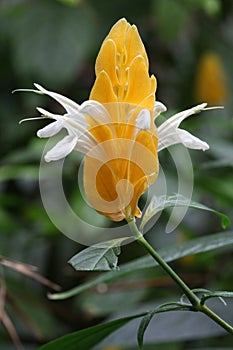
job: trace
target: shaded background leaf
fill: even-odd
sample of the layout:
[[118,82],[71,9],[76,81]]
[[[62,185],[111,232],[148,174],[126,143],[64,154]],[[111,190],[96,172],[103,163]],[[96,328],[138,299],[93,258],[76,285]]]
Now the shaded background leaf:
[[144,314],[139,314],[119,319],[107,323],[99,325],[76,332],[57,339],[41,347],[40,346],[40,350],[62,350],[66,348],[73,350],[77,349],[77,347],[88,350],[91,349],[103,339],[110,334],[123,326],[132,320],[140,317]]

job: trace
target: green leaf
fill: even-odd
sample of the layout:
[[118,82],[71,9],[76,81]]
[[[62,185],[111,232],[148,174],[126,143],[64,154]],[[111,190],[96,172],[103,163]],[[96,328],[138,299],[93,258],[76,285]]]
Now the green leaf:
[[165,209],[172,207],[189,207],[197,209],[199,209],[211,212],[221,218],[221,224],[224,229],[228,227],[231,223],[230,219],[224,214],[206,206],[200,203],[195,202],[188,199],[178,194],[176,195],[167,197],[165,196],[156,197],[156,196],[152,197],[151,201],[147,208],[143,217],[140,225],[140,229],[142,230],[148,221],[155,215],[159,212]]
[[[227,232],[214,234],[195,239],[185,242],[181,244],[177,244],[173,245],[168,248],[161,249],[158,253],[166,262],[170,262],[186,256],[209,251],[222,247],[233,245],[233,231],[229,231]],[[131,274],[135,272],[154,267],[158,265],[151,256],[145,256],[122,265],[121,266],[119,271],[111,271],[101,275],[82,285],[61,293],[51,294],[49,296],[50,299],[56,300],[61,299],[65,299],[76,295],[97,285],[101,283],[106,283],[114,281]]]
[[59,338],[44,345],[37,350],[62,350],[67,349],[72,350],[83,349],[87,350],[91,349],[102,340],[110,334],[123,326],[132,320],[144,316],[146,312],[122,318],[115,320],[102,324],[84,329]]
[[202,304],[204,304],[206,300],[210,299],[211,298],[220,298],[220,299],[226,306],[226,303],[223,298],[232,298],[233,296],[233,292],[223,291],[216,291],[214,292],[210,292],[207,294],[203,295],[200,299]]
[[171,302],[160,305],[158,308],[149,312],[143,317],[140,323],[137,334],[137,338],[139,347],[141,350],[143,347],[143,342],[144,334],[151,320],[155,314],[172,311],[184,311],[191,310],[191,305],[189,304],[184,303],[180,302]]
[[71,258],[68,262],[70,264],[74,267],[75,270],[87,270],[91,271],[95,270],[102,271],[117,270],[118,255],[120,254],[120,244],[125,240],[129,238],[119,238],[121,239],[116,239],[109,241],[99,243],[95,245],[89,247],[83,250]]

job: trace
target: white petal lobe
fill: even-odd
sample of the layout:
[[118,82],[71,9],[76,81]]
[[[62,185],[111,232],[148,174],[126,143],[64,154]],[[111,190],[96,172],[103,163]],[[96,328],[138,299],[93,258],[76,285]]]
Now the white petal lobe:
[[159,142],[158,147],[158,151],[162,151],[161,150],[175,144],[182,143],[186,147],[192,149],[205,150],[209,149],[209,145],[205,142],[199,139],[191,134],[185,130],[178,128],[180,124],[183,120],[189,116],[204,110],[207,104],[205,103],[202,104],[176,114],[168,119],[161,125],[158,128],[158,136]]
[[72,151],[75,147],[77,143],[77,137],[70,135],[69,135],[65,137],[54,146],[45,156],[45,160],[46,162],[55,161],[61,159],[62,159],[72,152]]
[[64,124],[60,121],[57,121],[53,122],[41,129],[37,131],[37,136],[41,138],[51,137],[55,135],[62,129],[63,125]]
[[144,109],[140,111],[136,120],[136,127],[141,130],[148,130],[150,129],[150,125],[151,121],[150,114],[149,110],[145,109]]
[[111,120],[111,119],[108,112],[104,106],[100,103],[96,101],[92,100],[88,100],[83,103],[82,104],[80,107],[80,113],[88,114],[91,118],[92,118],[99,124],[106,124],[112,121]]
[[156,101],[154,107],[154,118],[155,118],[167,110],[166,106],[162,103],[158,101]]
[[178,129],[178,136],[179,138],[181,143],[188,148],[193,149],[199,150],[203,150],[204,151],[209,149],[209,145],[205,142],[196,137],[185,130]]

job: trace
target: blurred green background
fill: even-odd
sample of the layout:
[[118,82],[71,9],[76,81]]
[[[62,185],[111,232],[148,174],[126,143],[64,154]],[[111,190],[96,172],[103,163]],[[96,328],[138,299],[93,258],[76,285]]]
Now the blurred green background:
[[[12,96],[11,91],[18,88],[32,88],[34,82],[67,96],[79,103],[87,99],[94,80],[94,64],[100,45],[113,24],[122,17],[136,24],[147,50],[150,63],[150,73],[155,75],[158,81],[157,99],[168,107],[167,115],[205,101],[212,105],[224,105],[224,109],[204,113],[199,117],[186,120],[182,126],[210,144],[210,150],[205,153],[190,151],[193,162],[195,179],[194,188],[194,198],[232,217],[233,189],[232,173],[233,157],[233,102],[231,98],[233,90],[233,2],[229,0],[114,0],[0,0],[0,96],[1,116],[0,151],[1,155],[0,182],[1,203],[0,212],[0,254],[6,258],[37,266],[41,274],[66,289],[79,284],[96,275],[92,273],[75,273],[67,264],[67,260],[83,247],[61,234],[47,216],[40,197],[38,177],[39,163],[46,141],[36,138],[35,132],[48,122],[38,121],[17,125],[22,118],[38,115],[34,107],[40,106],[57,113],[61,112],[59,106],[48,98],[28,93],[16,93]],[[4,302],[6,312],[26,349],[36,349],[39,344],[72,331],[96,324],[122,310],[136,310],[140,304],[147,302],[157,302],[161,299],[176,297],[180,293],[160,270],[134,274],[132,279],[110,286],[105,285],[69,300],[57,302],[47,300],[48,288],[9,268],[0,265],[0,287],[6,297],[0,296],[0,306]],[[179,260],[174,266],[193,288],[199,287],[232,290],[233,267],[231,249],[226,249]],[[219,219],[208,213],[190,210],[181,224],[172,235],[163,234],[168,215],[164,213],[155,227],[147,236],[155,247],[162,246],[222,230]],[[178,339],[175,322],[162,340],[150,337],[150,344],[144,349],[232,349],[232,337],[213,331],[201,337],[185,329],[188,336]],[[77,187],[77,173],[81,157],[73,153],[67,163],[64,181],[67,196],[75,209],[85,217],[94,215],[82,200]],[[0,324],[0,348],[6,350],[15,349],[8,333],[13,328]],[[135,244],[123,248],[120,261],[124,262],[145,254]],[[171,181],[177,177],[174,165],[169,163],[169,154],[165,151],[160,155],[161,164],[168,170]],[[117,349],[136,349],[136,336],[127,347],[116,340]],[[102,224],[110,227],[112,223],[106,219],[98,217]],[[233,304],[229,303],[226,313],[233,315]],[[116,349],[106,345],[102,349]]]

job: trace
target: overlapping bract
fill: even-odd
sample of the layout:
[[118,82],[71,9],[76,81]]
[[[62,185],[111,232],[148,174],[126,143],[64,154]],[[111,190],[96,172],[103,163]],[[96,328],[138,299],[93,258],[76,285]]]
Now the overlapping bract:
[[[96,194],[99,193],[100,197],[109,203],[104,211],[100,210],[103,214],[116,221],[124,219],[126,215],[135,216],[140,216],[140,212],[137,206],[138,199],[145,191],[150,183],[154,182],[158,173],[157,147],[158,141],[153,112],[155,102],[156,78],[148,75],[148,60],[146,52],[136,27],[129,24],[125,19],[121,19],[113,27],[103,43],[96,61],[96,79],[89,98],[108,106],[111,121],[110,125],[94,125],[91,119],[89,130],[102,146],[108,154],[108,158],[106,162],[86,156],[85,163],[84,184],[88,200],[96,209],[100,200]],[[93,172],[95,168],[99,169],[94,179]],[[144,160],[142,165],[140,159]],[[149,168],[146,164],[150,164]]]

